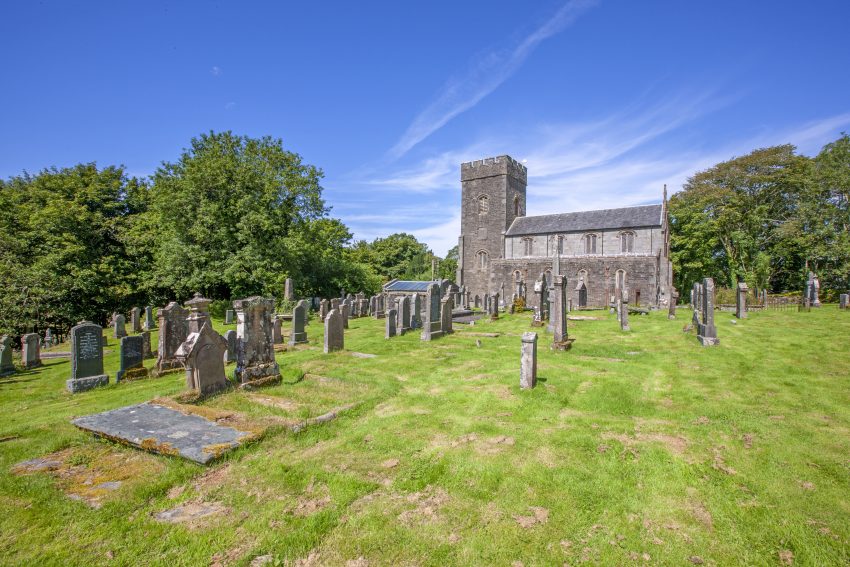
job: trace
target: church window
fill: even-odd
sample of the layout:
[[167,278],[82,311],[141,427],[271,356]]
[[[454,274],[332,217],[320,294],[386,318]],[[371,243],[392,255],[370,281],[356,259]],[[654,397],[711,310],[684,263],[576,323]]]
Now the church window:
[[621,253],[634,253],[634,242],[635,234],[632,232],[624,232],[620,234],[621,248]]
[[489,199],[487,195],[482,195],[478,197],[478,211],[480,215],[486,215],[489,211]]
[[519,197],[515,195],[514,198],[514,214],[515,216],[519,216]]
[[524,255],[527,256],[531,256],[533,251],[533,238],[524,238],[523,241],[524,251]]
[[486,251],[479,251],[477,254],[478,259],[478,263],[479,269],[486,269],[488,265],[489,261],[488,254]]
[[623,270],[618,270],[616,273],[616,281],[615,285],[617,290],[621,290],[625,289],[626,285],[626,272]]
[[562,235],[558,235],[556,240],[557,244],[556,250],[559,255],[563,254],[564,238]]
[[585,250],[585,254],[597,254],[597,234],[587,234],[584,238]]

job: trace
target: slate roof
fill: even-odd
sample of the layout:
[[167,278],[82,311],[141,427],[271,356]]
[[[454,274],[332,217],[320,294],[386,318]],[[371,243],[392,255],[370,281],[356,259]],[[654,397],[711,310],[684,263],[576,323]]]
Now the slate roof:
[[438,282],[426,281],[408,281],[396,280],[384,285],[384,291],[391,292],[389,291],[398,292],[426,292],[429,285]]
[[656,226],[661,226],[662,204],[621,208],[523,217],[517,217],[506,232],[506,236],[575,232],[593,230],[634,228]]

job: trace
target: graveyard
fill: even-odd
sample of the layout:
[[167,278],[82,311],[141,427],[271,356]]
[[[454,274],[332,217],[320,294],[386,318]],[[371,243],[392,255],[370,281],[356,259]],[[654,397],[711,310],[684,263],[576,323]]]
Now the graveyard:
[[[325,351],[324,325],[315,310],[297,338],[284,323],[273,353],[281,379],[251,388],[222,387],[199,399],[186,399],[187,377],[182,368],[156,376],[157,358],[144,358],[139,375],[72,394],[66,384],[72,372],[69,357],[42,357],[43,364],[0,378],[0,546],[5,564],[324,565],[696,564],[846,564],[850,559],[847,492],[850,488],[850,364],[844,339],[850,331],[848,312],[826,302],[817,310],[751,310],[744,319],[712,307],[717,341],[702,347],[689,308],[680,306],[671,320],[664,309],[630,315],[625,326],[607,309],[572,311],[567,319],[570,349],[553,348],[553,334],[527,311],[482,318],[425,341],[417,329],[398,336],[394,319],[369,317],[333,318],[345,340]],[[202,464],[155,447],[136,447],[74,427],[75,418],[147,403],[246,434]],[[104,328],[103,367],[92,372],[112,378],[122,369],[113,328]],[[536,386],[522,389],[520,364],[535,346]],[[212,316],[198,337],[223,335],[237,326]],[[159,345],[160,325],[150,331],[150,344]],[[50,348],[50,353],[70,350],[66,343]],[[235,362],[224,367],[232,377]]]

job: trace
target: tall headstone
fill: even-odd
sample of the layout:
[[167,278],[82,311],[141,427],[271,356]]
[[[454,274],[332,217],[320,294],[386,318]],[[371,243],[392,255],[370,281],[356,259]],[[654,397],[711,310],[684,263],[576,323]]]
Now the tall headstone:
[[414,293],[411,297],[411,329],[418,329],[422,327],[422,316],[421,312],[422,310],[421,297],[418,293]]
[[492,320],[498,319],[499,315],[499,308],[500,294],[496,292],[490,299],[490,316]]
[[155,329],[155,322],[153,316],[153,306],[145,306],[145,320],[143,326],[145,330],[149,331]]
[[133,333],[138,333],[142,331],[141,322],[141,309],[138,307],[133,307],[130,311],[131,328]]
[[286,278],[285,282],[284,299],[287,301],[294,301],[295,297],[294,293],[293,282],[291,278]]
[[228,325],[234,324],[235,311],[231,309],[227,309],[225,313],[225,324]]
[[112,318],[113,334],[113,338],[119,339],[127,335],[126,328],[126,320],[123,314],[114,313]]
[[387,313],[385,325],[385,338],[388,339],[397,336],[397,311],[394,309],[390,309]]
[[441,316],[441,297],[440,288],[435,282],[428,285],[425,297],[425,317],[422,323],[423,327],[421,334],[421,340],[429,341],[434,338],[439,337],[442,333],[441,325],[442,321]]
[[849,303],[850,305],[850,294],[840,294],[839,301],[839,308],[843,310],[848,308]]
[[[3,335],[0,339],[0,377],[10,375],[16,372],[12,357],[12,339],[7,335]],[[98,341],[100,345],[100,338],[98,335]]]
[[324,321],[329,311],[329,303],[327,299],[321,299],[319,306],[319,317],[321,321]]
[[404,296],[398,300],[398,320],[397,325],[399,334],[403,334],[411,329],[411,320],[410,297]]
[[372,315],[375,319],[379,319],[385,317],[385,302],[383,294],[379,294],[373,297],[372,310]]
[[120,344],[120,352],[119,359],[120,367],[116,375],[116,382],[121,381],[129,371],[132,371],[143,367],[143,341],[142,337],[138,335],[122,337]]
[[746,303],[747,299],[748,287],[745,282],[740,282],[737,284],[736,303],[736,316],[739,320],[747,317],[747,310]]
[[621,331],[630,331],[629,320],[629,293],[627,288],[621,288],[622,297],[619,303],[620,309],[620,314],[619,318],[620,324]]
[[339,311],[340,302],[340,298],[332,298],[330,301],[330,309],[335,309]]
[[290,346],[307,342],[307,334],[305,329],[307,316],[307,306],[299,302],[293,310],[292,319],[292,324],[289,342]]
[[811,270],[808,275],[807,288],[807,296],[810,307],[820,307],[821,303],[819,299],[819,292],[820,286],[819,279]]
[[54,345],[54,337],[51,328],[48,327],[45,332],[45,334],[43,344],[48,348],[49,348]]
[[332,309],[325,318],[324,345],[324,352],[328,353],[344,349],[344,331],[341,316],[337,310]]
[[273,339],[273,344],[283,344],[282,325],[283,318],[277,315],[274,315],[272,323],[273,327],[272,333]]
[[452,295],[448,294],[441,302],[441,330],[444,335],[453,333],[453,326],[452,313],[454,306]]
[[568,336],[567,317],[565,308],[566,290],[567,281],[564,276],[558,275],[553,277],[553,290],[550,307],[550,314],[552,326],[553,338],[552,348],[555,350],[565,350],[568,346]]
[[36,333],[30,333],[22,335],[21,339],[21,349],[22,365],[24,369],[28,369],[41,366],[40,351],[41,337]]
[[182,367],[182,363],[176,358],[175,354],[188,335],[188,312],[176,302],[172,301],[166,307],[158,309],[158,324],[159,328],[158,351],[156,366],[158,372]]
[[668,308],[668,319],[672,320],[676,318],[676,312],[677,302],[679,297],[679,293],[674,290],[671,294],[670,300]]
[[234,374],[241,384],[261,379],[278,377],[280,374],[278,365],[275,360],[273,336],[273,326],[272,317],[274,309],[274,300],[262,297],[255,296],[238,300],[233,304],[237,314],[237,367]]
[[349,329],[350,305],[350,301],[347,299],[340,304],[340,308],[339,310],[342,317],[343,323],[343,329]]
[[537,379],[537,333],[533,332],[526,332],[522,334],[521,360],[520,387],[524,389],[530,389],[535,387]]
[[139,335],[142,339],[142,344],[143,348],[142,350],[144,359],[153,358],[153,354],[151,346],[151,339],[149,331],[144,331]]
[[483,309],[485,313],[490,314],[491,310],[491,302],[489,293],[485,293],[483,299]]
[[198,391],[203,397],[225,389],[229,386],[225,373],[225,364],[224,357],[227,350],[227,341],[213,329],[211,323],[207,320],[199,331],[190,333],[178,350],[177,356],[183,363],[186,369],[186,389]]
[[211,321],[208,309],[212,301],[209,299],[202,297],[200,293],[195,293],[192,299],[191,299],[184,304],[190,310],[187,319],[189,333],[198,333],[204,324]]
[[535,283],[534,290],[537,304],[536,307],[536,315],[540,321],[544,321],[548,319],[549,313],[549,302],[548,291],[549,287],[546,278],[545,272],[541,273],[540,277]]
[[71,351],[71,377],[66,382],[66,387],[70,394],[85,391],[109,383],[109,376],[104,373],[103,360],[102,336],[103,330],[99,325],[87,321],[83,321],[71,329],[70,333]]
[[225,332],[224,336],[227,346],[227,351],[225,355],[225,363],[235,362],[237,359],[237,341],[238,339],[236,330],[231,329]]
[[714,322],[714,283],[712,278],[704,278],[703,282],[699,289],[699,293],[701,301],[701,320],[698,326],[698,333],[697,338],[703,346],[710,346],[719,344],[719,340],[717,337],[717,331]]

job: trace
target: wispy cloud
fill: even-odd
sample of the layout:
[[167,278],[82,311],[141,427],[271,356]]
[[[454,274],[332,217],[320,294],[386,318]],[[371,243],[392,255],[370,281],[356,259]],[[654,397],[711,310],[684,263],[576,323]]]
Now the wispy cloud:
[[222,72],[221,68],[217,66],[213,66],[210,70],[210,74],[216,77],[221,76]]
[[231,110],[236,107],[236,102],[234,102],[230,101],[232,102],[227,102],[224,107],[226,111],[227,110]]
[[478,56],[471,61],[469,69],[465,75],[451,79],[446,83],[434,101],[419,113],[392,149],[387,153],[392,160],[401,157],[423,140],[441,128],[456,116],[473,107],[516,72],[538,45],[546,39],[555,35],[570,25],[585,11],[597,4],[597,0],[568,0],[555,14],[516,45],[511,48],[488,51]]

